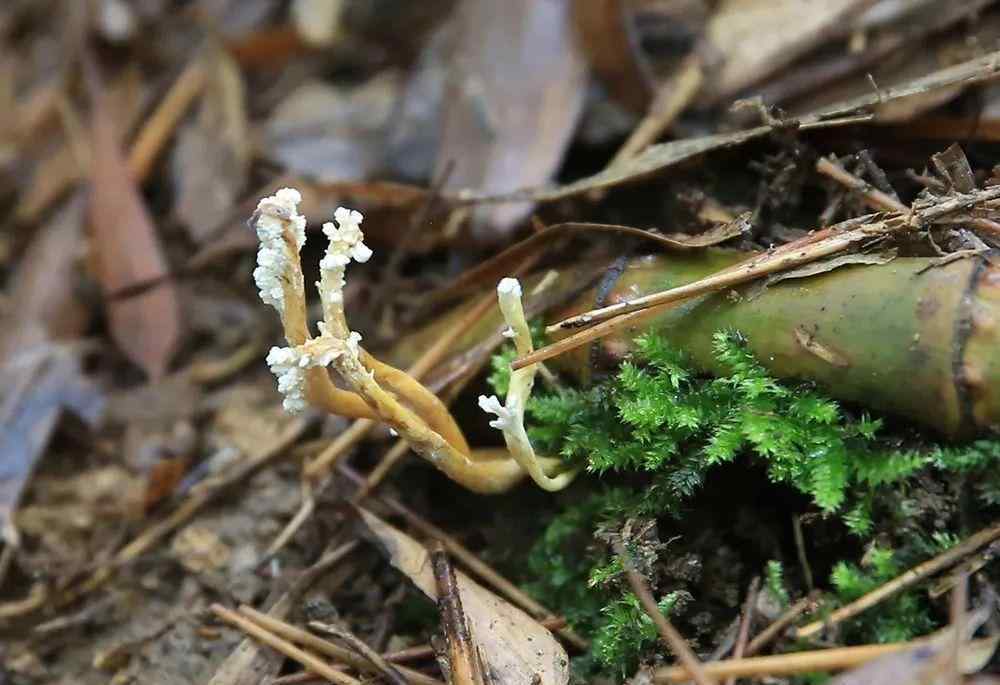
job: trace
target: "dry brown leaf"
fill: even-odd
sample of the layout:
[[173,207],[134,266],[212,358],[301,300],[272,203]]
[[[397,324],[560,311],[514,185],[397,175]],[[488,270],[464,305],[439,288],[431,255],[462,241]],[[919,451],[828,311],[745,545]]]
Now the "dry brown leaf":
[[215,532],[207,526],[198,524],[191,524],[178,531],[173,538],[171,544],[171,551],[174,557],[189,571],[196,574],[219,569],[227,564],[232,554],[230,547],[223,542]]
[[11,279],[9,298],[14,307],[5,317],[0,335],[0,359],[9,359],[19,351],[49,339],[64,340],[75,338],[84,331],[90,319],[90,311],[79,298],[77,265],[83,255],[83,237],[84,204],[82,196],[77,196],[66,203],[38,233],[18,262]]
[[304,42],[313,47],[327,47],[334,43],[342,31],[342,16],[345,4],[344,0],[294,0],[291,6],[290,14],[296,30]]
[[807,0],[724,0],[709,21],[706,30],[706,38],[723,62],[706,85],[706,99],[716,102],[730,98],[788,64],[832,35],[843,34],[848,21],[873,5],[878,0],[828,0],[818,3]]
[[845,254],[819,260],[797,268],[771,275],[765,281],[766,286],[770,286],[785,280],[806,278],[831,271],[844,266],[857,265],[884,265],[895,259],[897,255],[897,249],[889,249],[880,252]]
[[[549,631],[528,615],[470,579],[464,573],[458,573],[457,583],[473,642],[479,646],[487,672],[487,681],[504,685],[563,685],[568,682],[569,672],[566,652]],[[415,540],[363,509],[357,509],[366,530],[396,568],[403,572],[427,597],[436,598],[436,584],[428,550]]]
[[83,377],[79,350],[52,344],[37,345],[7,358],[0,372],[0,385],[5,388],[4,399],[0,407],[0,535],[7,532],[7,526],[25,488],[64,410],[69,409],[91,424],[96,424],[103,412],[104,398],[97,387],[91,384]]
[[650,66],[643,56],[630,2],[626,0],[590,0],[573,4],[573,20],[580,37],[580,43],[591,67],[613,98],[637,114],[644,114],[651,103],[655,89],[653,76]]
[[[945,685],[955,681],[941,667],[942,652],[951,648],[950,641],[939,638],[905,652],[888,655],[840,675],[830,681],[830,685],[881,685],[885,683],[926,683],[930,685]],[[958,656],[958,671],[962,674],[973,674],[984,668],[996,650],[1000,637],[992,640],[978,640],[960,645]]]
[[[435,177],[442,178],[450,167],[445,188],[453,191],[468,188],[491,195],[548,181],[558,168],[581,113],[587,79],[585,63],[574,36],[569,15],[570,0],[506,0],[470,0],[458,6],[459,36],[445,100],[444,124]],[[531,203],[518,204],[476,208],[471,219],[478,238],[506,232],[530,213]]]
[[[168,278],[168,268],[161,251],[152,220],[136,185],[129,172],[121,149],[119,136],[95,65],[88,63],[87,80],[92,105],[91,122],[92,166],[89,220],[91,233],[91,249],[103,292],[111,334],[120,349],[154,381],[163,377],[181,337],[180,305],[175,285]],[[128,292],[135,288],[146,288],[138,292]]]
[[177,191],[175,212],[195,241],[204,243],[232,210],[245,186],[250,159],[249,132],[245,102],[245,89],[241,72],[234,59],[218,47],[206,56],[207,82],[198,117],[180,131],[173,159],[173,176]]
[[[773,75],[753,90],[768,104],[784,104],[792,113],[814,111],[822,104],[840,101],[850,96],[871,92],[871,83],[865,73],[871,73],[877,83],[883,86],[902,82],[945,66],[940,57],[957,54],[953,46],[960,46],[958,52],[968,54],[969,45],[990,45],[995,43],[995,34],[988,25],[995,22],[986,17],[973,26],[965,25],[961,31],[938,35],[953,25],[975,16],[997,0],[968,0],[962,3],[941,3],[936,0],[915,0],[903,2],[880,2],[855,21],[855,34],[865,37],[862,45],[850,50],[825,50],[813,57],[801,60]],[[933,36],[934,50],[927,50],[928,39]]]
[[[509,202],[528,201],[549,202],[642,179],[662,170],[673,167],[707,153],[738,146],[759,138],[772,131],[772,126],[766,125],[741,131],[673,141],[649,147],[637,156],[618,164],[610,166],[595,174],[564,185],[527,188],[504,194],[493,194],[481,192],[467,192],[453,199],[470,202]],[[958,65],[931,73],[901,85],[849,99],[800,118],[798,124],[812,128],[833,126],[856,119],[858,123],[865,121],[894,121],[903,114],[922,109],[928,98],[940,97],[942,92],[954,94],[954,89],[995,79],[1000,75],[1000,52],[994,52]]]
[[770,126],[761,126],[748,130],[673,141],[649,147],[637,156],[577,181],[560,186],[523,189],[503,195],[493,195],[489,193],[465,193],[460,198],[469,201],[513,201],[526,200],[547,202],[574,196],[598,189],[606,188],[641,179],[659,171],[693,159],[705,153],[738,146],[767,134],[772,130]]
[[860,113],[871,113],[877,122],[898,122],[907,120],[933,106],[951,99],[957,92],[969,86],[994,80],[1000,75],[1000,51],[989,53],[956,65],[934,71],[895,86],[870,91],[865,94],[823,108],[803,120],[817,121]]
[[318,80],[305,83],[288,96],[273,112],[264,129],[263,144],[265,154],[292,172],[331,182],[361,180],[372,174],[382,163],[387,137],[387,127],[401,87],[399,74],[387,70],[360,86],[351,88],[335,86]]

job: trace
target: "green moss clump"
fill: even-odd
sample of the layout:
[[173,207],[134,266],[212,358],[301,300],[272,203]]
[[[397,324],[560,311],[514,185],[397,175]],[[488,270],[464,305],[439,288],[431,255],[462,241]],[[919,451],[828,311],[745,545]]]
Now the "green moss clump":
[[[941,524],[940,510],[922,520],[918,514],[930,499],[946,503],[947,496],[927,494],[920,478],[933,482],[973,480],[980,507],[1000,505],[1000,440],[983,440],[964,446],[909,445],[902,437],[881,437],[882,422],[864,415],[853,417],[810,385],[778,382],[756,361],[739,332],[725,331],[714,336],[714,354],[727,373],[717,378],[700,375],[685,356],[659,336],[647,333],[636,340],[637,353],[609,381],[588,389],[567,388],[531,399],[527,408],[530,436],[541,454],[557,454],[599,476],[576,487],[585,491],[553,518],[529,555],[530,590],[567,617],[573,627],[594,639],[589,659],[603,672],[625,677],[657,647],[655,630],[628,589],[603,540],[637,518],[667,520],[682,531],[684,507],[718,465],[749,457],[763,466],[772,482],[789,485],[807,495],[824,517],[834,518],[870,551],[860,565],[845,560],[833,565],[830,582],[834,604],[848,602],[958,540],[958,536],[933,529]],[[916,590],[898,595],[879,610],[844,624],[845,636],[851,643],[903,640],[928,632],[936,624],[928,601]],[[780,605],[791,601],[781,563],[771,562],[763,569],[766,587]],[[676,587],[656,587],[662,611],[681,615],[692,596]],[[507,388],[510,350],[495,357],[490,381],[501,394]]]
[[[714,339],[714,353],[728,374],[713,379],[696,375],[685,355],[650,333],[637,339],[638,359],[625,362],[612,382],[589,390],[569,389],[533,400],[528,411],[534,423],[529,434],[543,452],[558,453],[568,460],[586,460],[588,469],[596,474],[637,471],[658,474],[656,509],[673,499],[679,502],[689,497],[704,479],[706,469],[716,464],[732,461],[738,454],[750,453],[764,460],[773,481],[790,483],[811,496],[823,511],[834,512],[844,503],[849,485],[862,480],[888,482],[908,475],[922,464],[916,459],[886,459],[872,448],[880,422],[865,417],[850,421],[835,402],[804,386],[794,387],[779,383],[755,360],[738,332],[719,332]],[[874,462],[882,471],[870,474]]]

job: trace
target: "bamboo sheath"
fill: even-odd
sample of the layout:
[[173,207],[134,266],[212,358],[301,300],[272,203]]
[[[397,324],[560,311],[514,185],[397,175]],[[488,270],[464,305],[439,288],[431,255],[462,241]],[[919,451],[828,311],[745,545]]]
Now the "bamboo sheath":
[[[765,287],[760,282],[650,310],[636,325],[554,359],[555,365],[586,383],[596,369],[610,368],[630,351],[632,337],[653,328],[684,350],[706,372],[720,371],[712,354],[712,334],[721,329],[736,329],[745,334],[756,357],[777,377],[815,382],[831,396],[926,425],[949,437],[967,437],[1000,424],[1000,347],[997,342],[1000,313],[1000,267],[986,254],[941,264],[926,258],[896,258],[887,264],[846,266],[819,275],[785,280]],[[746,253],[717,249],[633,259],[607,292],[606,304],[633,298],[694,281],[746,258]],[[545,312],[546,324],[594,308],[600,271],[589,265],[563,270],[545,293],[546,299],[570,303]],[[394,364],[406,364],[460,317],[465,304],[397,344],[392,356]],[[492,335],[503,325],[497,310],[457,340],[455,354],[470,349]]]

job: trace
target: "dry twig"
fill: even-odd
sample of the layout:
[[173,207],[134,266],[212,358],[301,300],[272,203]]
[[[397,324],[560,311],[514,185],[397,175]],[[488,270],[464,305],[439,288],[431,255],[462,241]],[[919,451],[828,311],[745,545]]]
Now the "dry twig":
[[791,625],[804,613],[815,610],[819,597],[819,592],[814,592],[792,604],[786,611],[762,631],[749,643],[745,652],[745,656],[753,656],[759,652]]
[[[913,649],[929,643],[925,638],[910,642],[868,645],[791,653],[787,654],[702,663],[705,673],[711,677],[751,678],[769,676],[777,677],[817,671],[842,670],[859,666],[880,657]],[[693,677],[683,665],[657,669],[652,676],[655,683],[675,683],[688,681]],[[993,639],[974,640],[973,645],[993,643]]]
[[683,666],[683,671],[699,685],[713,685],[716,681],[702,669],[702,665],[683,637],[661,612],[644,578],[635,567],[632,559],[621,540],[617,539],[613,541],[614,549],[622,563],[628,582],[643,608],[655,624],[665,645],[672,651]]
[[[749,637],[750,628],[756,608],[756,604],[760,585],[760,577],[755,577],[751,583],[749,588],[743,610],[737,639],[733,651],[732,658],[737,659],[742,658],[745,654]],[[731,676],[726,680],[726,685],[735,685],[735,678]]]
[[[270,616],[244,605],[239,610],[242,615],[269,631],[290,641],[295,642],[328,656],[366,673],[380,673],[370,660],[348,649],[321,638],[307,631]],[[404,666],[393,667],[413,685],[441,685],[441,681]]]
[[1000,521],[990,527],[980,531],[945,552],[908,570],[899,576],[856,600],[832,612],[827,619],[813,622],[796,630],[793,635],[797,638],[806,638],[816,635],[825,628],[832,626],[857,615],[951,565],[1000,537]]
[[360,681],[346,674],[336,670],[315,656],[297,647],[293,644],[245,617],[218,604],[213,604],[210,609],[218,618],[280,652],[330,681],[339,685],[361,685]]
[[[498,573],[453,537],[414,512],[398,500],[392,497],[382,495],[375,498],[379,502],[404,519],[409,526],[428,538],[439,540],[443,543],[448,552],[458,559],[467,571],[484,582],[513,603],[526,611],[537,619],[554,616],[551,612],[529,595]],[[589,642],[568,628],[563,628],[558,632],[566,641],[582,650],[589,649]],[[362,486],[366,480],[357,473],[343,464],[338,467],[338,471],[356,485]]]
[[443,546],[439,540],[431,547],[431,561],[436,585],[441,627],[446,639],[448,652],[449,682],[453,685],[485,685],[484,671],[478,648],[472,637],[463,608],[456,576]]
[[314,620],[309,622],[309,627],[317,631],[326,633],[338,638],[348,644],[352,650],[356,652],[370,662],[372,667],[394,685],[407,685],[407,680],[396,667],[389,663],[377,652],[344,626]]

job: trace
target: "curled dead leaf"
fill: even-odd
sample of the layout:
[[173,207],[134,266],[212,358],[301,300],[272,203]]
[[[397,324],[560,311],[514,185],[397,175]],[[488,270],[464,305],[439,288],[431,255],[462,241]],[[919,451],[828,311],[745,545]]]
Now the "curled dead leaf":
[[[568,682],[569,672],[566,652],[549,631],[528,615],[470,579],[459,571],[456,582],[472,639],[483,658],[487,681],[504,685],[563,685]],[[417,541],[360,507],[358,513],[366,534],[386,555],[394,566],[401,571],[428,597],[437,598],[437,587],[429,551]]]

